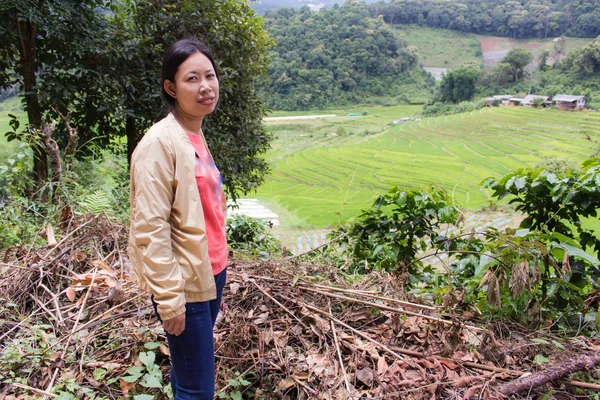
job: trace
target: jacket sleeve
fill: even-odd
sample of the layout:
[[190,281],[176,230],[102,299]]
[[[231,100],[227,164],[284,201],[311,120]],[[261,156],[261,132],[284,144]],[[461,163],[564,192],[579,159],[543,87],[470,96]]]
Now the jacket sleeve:
[[140,144],[134,154],[131,164],[131,188],[132,192],[131,205],[131,244],[136,247],[141,276],[157,304],[158,312],[162,320],[168,320],[185,312],[185,283],[179,265],[174,256],[172,247],[170,222],[175,183],[175,156],[159,138],[147,138],[151,139]]

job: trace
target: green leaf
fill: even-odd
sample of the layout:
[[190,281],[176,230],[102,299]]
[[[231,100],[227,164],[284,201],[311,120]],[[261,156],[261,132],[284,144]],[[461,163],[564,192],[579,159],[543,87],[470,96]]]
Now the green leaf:
[[231,379],[231,378],[227,380],[228,384],[233,387],[237,387],[241,385],[240,384],[237,379]]
[[552,344],[556,347],[560,349],[564,350],[564,346],[559,342],[555,340],[552,340]]
[[154,396],[153,395],[143,394],[139,394],[141,395],[136,395],[134,396],[134,400],[153,400],[154,398]]
[[532,342],[540,344],[549,345],[550,343],[550,342],[544,339],[538,338],[534,338],[530,340],[532,341]]
[[151,352],[141,352],[139,355],[140,361],[148,368],[150,368],[150,366],[154,365],[155,357],[155,353]]
[[242,393],[240,391],[236,391],[231,393],[231,399],[234,400],[241,400],[242,398]]
[[251,382],[246,380],[242,378],[239,378],[239,381],[241,385],[246,386],[247,386],[251,384]]
[[94,380],[98,380],[102,379],[105,375],[107,371],[106,370],[101,368],[98,368],[93,371],[93,376]]
[[569,255],[574,257],[578,257],[587,261],[592,265],[598,269],[598,260],[593,257],[582,250],[573,246],[569,245],[565,243],[559,243],[554,245],[567,251]]
[[146,374],[145,376],[144,374],[144,378],[140,383],[140,385],[147,388],[162,388],[162,383],[156,376],[152,376],[148,374]]
[[159,347],[160,347],[161,343],[159,342],[149,342],[144,344],[144,347],[149,350],[153,350]]
[[143,374],[138,374],[140,375],[136,375],[126,376],[122,377],[121,379],[125,381],[125,382],[132,383],[136,382],[142,375]]
[[541,365],[550,361],[548,358],[541,354],[537,354],[534,358],[533,362],[538,365]]
[[134,366],[136,367],[132,367],[126,370],[126,374],[127,373],[131,375],[141,375],[145,369],[145,367],[143,366]]

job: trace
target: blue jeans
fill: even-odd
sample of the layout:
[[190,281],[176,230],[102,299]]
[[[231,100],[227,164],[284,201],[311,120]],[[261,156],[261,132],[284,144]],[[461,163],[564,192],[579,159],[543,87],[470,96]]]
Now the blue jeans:
[[186,303],[186,316],[185,329],[181,335],[175,336],[166,333],[170,351],[172,367],[171,372],[171,385],[175,400],[213,400],[215,387],[215,373],[213,327],[219,311],[223,290],[226,280],[226,269],[214,277],[217,289],[217,298],[211,301],[191,303]]

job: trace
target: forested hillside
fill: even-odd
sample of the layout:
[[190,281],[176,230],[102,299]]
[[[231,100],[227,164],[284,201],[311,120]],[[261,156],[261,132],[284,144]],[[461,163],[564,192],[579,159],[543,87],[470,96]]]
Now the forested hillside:
[[433,0],[393,0],[389,2],[380,1],[369,6],[371,16],[382,15],[386,22],[392,24],[418,24],[438,28],[446,28],[471,33],[518,38],[544,38],[564,35],[579,37],[594,37],[600,35],[600,0],[526,0],[522,1],[502,0],[457,0],[453,1]]
[[[340,5],[344,3],[344,0],[261,0],[251,5],[252,8],[262,15],[267,11],[272,9],[287,8],[300,8],[303,6],[307,6],[314,10],[324,7],[332,7],[336,4]],[[362,2],[369,4],[379,0],[363,0]]]
[[431,95],[434,80],[419,67],[419,56],[418,49],[401,40],[381,17],[370,17],[366,4],[349,3],[319,12],[311,12],[307,6],[299,10],[283,9],[270,11],[265,18],[265,24],[269,33],[278,43],[269,55],[270,63],[269,70],[271,81],[265,96],[269,105],[275,109],[292,110],[327,107],[332,105],[353,102],[364,102],[366,96],[401,96],[402,101],[423,102]]

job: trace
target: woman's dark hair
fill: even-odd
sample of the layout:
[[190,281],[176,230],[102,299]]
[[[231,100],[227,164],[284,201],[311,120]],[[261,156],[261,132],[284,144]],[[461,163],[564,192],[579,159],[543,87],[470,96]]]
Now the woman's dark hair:
[[210,60],[218,80],[218,73],[215,61],[209,48],[204,43],[194,37],[180,40],[173,44],[167,51],[163,59],[161,77],[161,93],[164,101],[171,109],[175,104],[175,99],[166,92],[164,88],[165,79],[174,82],[176,73],[179,67],[185,60],[196,52],[201,52]]

